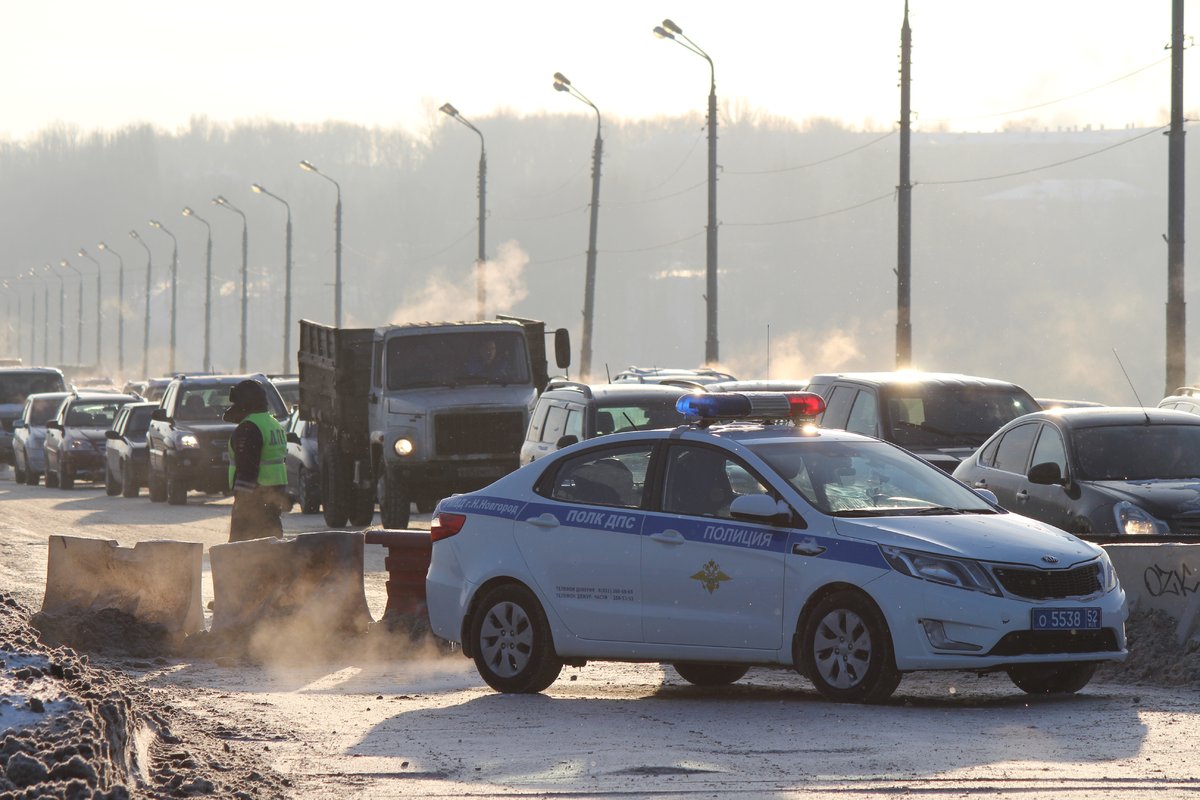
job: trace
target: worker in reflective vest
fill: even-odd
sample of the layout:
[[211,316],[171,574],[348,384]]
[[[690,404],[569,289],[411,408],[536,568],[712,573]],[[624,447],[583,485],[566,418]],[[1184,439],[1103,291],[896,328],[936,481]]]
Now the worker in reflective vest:
[[270,413],[265,388],[255,380],[247,379],[236,384],[229,392],[230,407],[224,414],[225,421],[238,423],[228,443],[229,465],[229,484],[234,493],[229,542],[234,542],[267,537],[282,537],[281,513],[290,509],[291,501],[286,489],[287,480],[285,463],[286,437],[284,430]]

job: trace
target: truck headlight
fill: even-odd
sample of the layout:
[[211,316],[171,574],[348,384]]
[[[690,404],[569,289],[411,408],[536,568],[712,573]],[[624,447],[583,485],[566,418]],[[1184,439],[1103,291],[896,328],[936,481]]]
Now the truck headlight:
[[1169,533],[1169,525],[1151,515],[1143,509],[1127,501],[1120,501],[1114,505],[1114,513],[1118,533],[1126,535],[1164,535]]
[[178,444],[179,446],[185,448],[195,448],[199,446],[199,443],[197,437],[191,434],[184,434],[179,437]]
[[932,582],[999,596],[1000,592],[987,570],[975,560],[948,557],[894,547],[883,546],[881,550],[884,557],[895,570],[903,574]]
[[403,457],[407,456],[413,453],[415,446],[411,439],[401,437],[394,442],[393,448],[396,455]]

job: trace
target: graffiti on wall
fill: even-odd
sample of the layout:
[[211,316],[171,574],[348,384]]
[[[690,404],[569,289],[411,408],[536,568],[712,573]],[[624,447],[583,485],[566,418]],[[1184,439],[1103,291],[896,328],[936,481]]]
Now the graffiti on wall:
[[1166,571],[1157,565],[1152,565],[1146,568],[1144,575],[1145,586],[1151,596],[1158,597],[1169,594],[1183,597],[1192,594],[1200,593],[1200,579],[1187,564],[1182,563],[1177,567]]

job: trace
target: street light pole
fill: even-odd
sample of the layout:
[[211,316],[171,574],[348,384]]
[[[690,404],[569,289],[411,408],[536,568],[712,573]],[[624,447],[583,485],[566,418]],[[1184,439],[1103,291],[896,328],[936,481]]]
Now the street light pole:
[[708,99],[708,216],[706,230],[706,292],[705,297],[707,314],[706,349],[705,364],[714,364],[719,360],[718,352],[717,256],[718,246],[716,202],[717,134],[717,102],[715,84],[715,69],[712,58],[684,34],[681,28],[669,19],[664,19],[661,26],[656,26],[652,31],[660,38],[669,39],[706,60],[710,67],[710,93]]
[[146,250],[147,255],[146,270],[145,293],[144,333],[143,342],[144,348],[142,366],[142,377],[149,380],[150,374],[148,366],[150,343],[151,301],[152,279],[152,254],[149,248],[135,230],[129,230],[128,235]]
[[177,283],[178,249],[177,238],[157,220],[150,220],[148,224],[169,236],[172,240],[173,245],[170,275],[171,281],[171,300],[169,346],[169,374],[174,375],[176,371],[176,342],[177,320]]
[[184,207],[181,212],[183,216],[193,218],[205,225],[207,233],[206,255],[205,290],[205,316],[203,362],[203,371],[212,373],[211,351],[211,301],[212,279],[212,237],[211,226],[209,222],[195,213],[190,207]]
[[289,204],[282,198],[267,190],[257,182],[251,186],[253,192],[265,195],[278,201],[283,204],[286,210],[285,253],[285,282],[284,327],[282,374],[291,374],[290,345],[292,296],[292,218]]
[[299,161],[300,168],[324,178],[334,185],[336,190],[335,235],[335,327],[340,328],[342,323],[342,197],[339,183],[321,171],[317,167],[307,160]]
[[[82,346],[83,316],[82,312],[83,306],[83,279],[82,272],[76,268],[66,259],[60,261],[60,267],[68,268],[75,272],[79,280],[77,332],[77,346],[76,363],[82,366]],[[63,357],[60,352],[60,359]]]
[[591,372],[597,244],[599,192],[602,154],[601,117],[599,110],[590,99],[584,95],[561,73],[555,73],[553,86],[556,91],[565,92],[591,107],[596,112],[596,133],[593,151],[591,203],[590,210],[589,237],[585,276],[585,285],[581,345],[580,368],[581,381],[588,382]]
[[97,319],[96,324],[97,328],[96,345],[96,368],[98,373],[101,372],[102,342],[102,288],[101,265],[95,258],[89,255],[85,249],[81,248],[78,252],[79,256],[87,259],[93,263],[97,267],[96,286],[96,311]]
[[479,135],[481,146],[478,173],[478,239],[476,269],[477,307],[477,319],[484,320],[486,303],[486,289],[484,277],[484,265],[486,261],[486,181],[487,169],[485,141],[482,132],[472,124],[450,103],[446,103],[438,109],[456,120]]
[[117,253],[109,248],[103,241],[96,246],[100,251],[107,252],[118,259],[118,290],[117,297],[118,301],[117,328],[118,350],[118,372],[120,377],[124,378],[124,284],[124,271],[123,258]]
[[242,232],[241,251],[242,255],[241,278],[241,339],[239,369],[243,374],[247,371],[248,278],[247,258],[248,254],[248,228],[246,215],[239,209],[234,206],[222,196],[218,196],[211,201],[214,205],[226,208],[242,217]]
[[[59,353],[58,360],[61,367],[65,362],[64,332],[65,314],[64,310],[65,302],[65,279],[55,271],[50,263],[45,263],[44,270],[48,273],[55,276],[60,281],[59,324]],[[47,327],[43,352],[44,360],[48,363],[48,355],[47,348],[49,339],[48,316],[48,290],[47,288],[46,309],[46,315]]]

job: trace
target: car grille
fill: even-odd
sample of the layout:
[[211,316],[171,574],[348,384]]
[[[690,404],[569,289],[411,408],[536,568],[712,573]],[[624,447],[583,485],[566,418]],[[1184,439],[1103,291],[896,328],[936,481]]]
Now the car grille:
[[1003,637],[988,654],[992,656],[1012,656],[1042,654],[1069,653],[1117,652],[1118,649],[1115,632],[1111,627],[1099,630],[1083,631],[1035,631],[1027,630],[1011,632]]
[[1092,595],[1100,591],[1100,568],[1098,563],[1093,563],[1067,570],[1045,570],[1002,567],[993,567],[993,573],[1007,592],[1018,597],[1036,600],[1057,599]]
[[1200,516],[1194,515],[1183,516],[1175,517],[1169,520],[1169,528],[1172,533],[1192,535],[1200,535]]
[[436,455],[441,457],[476,454],[498,454],[513,455],[519,452],[524,436],[524,415],[521,411],[490,413],[448,413],[438,415],[435,419],[435,441]]

